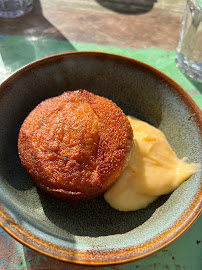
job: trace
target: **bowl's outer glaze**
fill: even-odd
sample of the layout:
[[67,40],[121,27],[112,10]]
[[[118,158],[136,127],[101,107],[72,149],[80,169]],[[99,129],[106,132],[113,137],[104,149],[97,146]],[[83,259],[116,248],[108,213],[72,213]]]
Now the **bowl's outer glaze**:
[[189,162],[201,162],[202,136],[202,123],[201,111],[185,91],[177,84],[161,72],[141,62],[128,58],[110,54],[95,52],[75,52],[51,56],[32,63],[19,70],[1,84],[0,91],[0,203],[0,224],[6,231],[23,244],[46,255],[65,261],[83,264],[103,265],[123,263],[140,259],[160,250],[180,236],[196,219],[200,213],[202,202],[202,181],[200,172],[194,175],[170,195],[162,196],[155,202],[145,209],[133,212],[119,212],[112,209],[105,202],[102,196],[88,202],[75,204],[58,201],[44,194],[36,188],[22,167],[18,156],[17,147],[18,132],[23,121],[28,114],[38,103],[47,98],[58,95],[68,90],[84,89],[113,100],[126,113],[147,121],[163,131],[174,150],[180,158],[187,156]]

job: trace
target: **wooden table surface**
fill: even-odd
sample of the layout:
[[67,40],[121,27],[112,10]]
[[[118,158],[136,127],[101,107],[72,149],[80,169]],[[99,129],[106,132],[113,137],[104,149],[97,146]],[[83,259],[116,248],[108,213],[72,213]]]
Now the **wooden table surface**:
[[[51,39],[59,41],[63,41],[69,46],[69,50],[75,50],[74,44],[92,44],[98,46],[118,47],[124,49],[143,49],[154,48],[172,51],[176,51],[179,38],[181,23],[185,7],[185,0],[85,0],[34,0],[34,6],[32,11],[28,14],[20,18],[12,19],[0,19],[0,51],[4,62],[4,54],[7,48],[3,48],[1,38],[5,40],[5,37],[26,37],[30,38],[34,41],[38,39]],[[202,220],[200,217],[187,233],[169,247],[148,258],[135,263],[120,266],[102,267],[97,269],[129,269],[148,270],[153,269],[198,270],[202,269],[201,228]],[[54,260],[46,257],[23,246],[11,237],[0,228],[0,269],[6,270],[13,269],[51,270],[62,269],[96,269],[92,267],[77,266]],[[198,91],[202,91],[201,84],[194,84]],[[14,63],[10,63],[11,68],[10,72],[14,71]],[[37,51],[38,43],[34,43],[33,48]],[[21,59],[29,56],[21,54]],[[15,50],[15,41],[12,45]],[[31,58],[25,61],[35,60]],[[18,65],[23,65],[23,61]]]
[[185,7],[185,0],[161,0],[157,1],[151,0],[40,0],[34,0],[34,7],[32,12],[21,18],[8,20],[0,19],[1,34],[34,36],[41,37],[40,36],[66,40],[70,42],[76,41],[131,48],[143,48],[154,47],[172,50],[176,50],[179,38],[180,27],[183,14]]

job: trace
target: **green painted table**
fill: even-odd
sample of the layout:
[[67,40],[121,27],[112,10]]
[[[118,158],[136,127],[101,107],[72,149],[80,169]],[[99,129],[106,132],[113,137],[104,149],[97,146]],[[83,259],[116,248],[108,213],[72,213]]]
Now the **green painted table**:
[[[2,81],[19,68],[28,63],[42,57],[61,52],[86,50],[111,52],[134,58],[149,64],[162,71],[179,83],[191,96],[202,109],[202,83],[192,80],[181,73],[175,66],[175,51],[179,36],[180,23],[184,7],[184,1],[161,0],[157,2],[148,0],[140,1],[129,0],[125,1],[111,0],[84,0],[67,1],[57,0],[35,0],[33,12],[23,17],[15,20],[6,20],[0,19],[0,81]],[[189,230],[179,239],[163,250],[143,260],[123,265],[107,267],[99,267],[100,270],[119,270],[133,269],[142,270],[161,270],[165,269],[182,270],[202,270],[202,215]],[[23,269],[42,270],[71,269],[75,270],[96,269],[93,267],[88,267],[72,265],[48,258],[21,245],[0,228],[0,269],[6,270],[13,269]]]

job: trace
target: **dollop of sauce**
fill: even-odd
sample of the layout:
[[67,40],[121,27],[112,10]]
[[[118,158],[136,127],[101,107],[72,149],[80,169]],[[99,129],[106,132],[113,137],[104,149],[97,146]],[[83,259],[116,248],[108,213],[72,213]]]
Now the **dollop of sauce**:
[[176,155],[168,143],[165,136],[161,131],[147,123],[130,116],[127,116],[130,122],[133,130],[135,145],[128,165],[122,174],[109,190],[106,191],[104,195],[105,200],[114,208],[120,211],[132,211],[147,207],[147,206],[161,195],[170,193],[178,187],[183,182],[199,170],[199,164],[189,164],[186,162],[187,158],[183,158],[182,160],[178,159]]

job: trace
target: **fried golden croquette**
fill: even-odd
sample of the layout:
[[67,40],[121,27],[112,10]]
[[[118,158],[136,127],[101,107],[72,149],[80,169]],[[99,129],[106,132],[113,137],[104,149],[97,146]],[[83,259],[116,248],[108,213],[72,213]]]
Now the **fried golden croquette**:
[[27,117],[21,127],[18,140],[18,146],[19,156],[23,165],[37,186],[44,191],[59,199],[69,201],[84,201],[95,197],[103,193],[113,184],[123,171],[128,162],[133,144],[133,133],[129,121],[123,112],[115,103],[108,99],[83,90],[76,91],[69,91],[59,96],[48,99],[40,103]]

